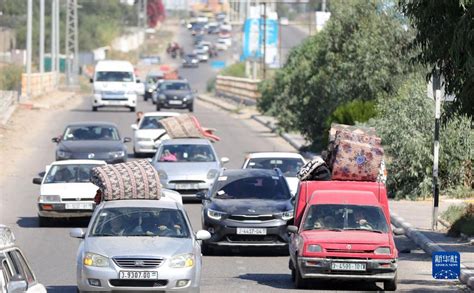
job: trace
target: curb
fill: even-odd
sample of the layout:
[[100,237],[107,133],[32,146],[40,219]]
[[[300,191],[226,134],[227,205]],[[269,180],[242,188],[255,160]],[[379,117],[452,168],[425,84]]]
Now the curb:
[[12,115],[15,111],[17,107],[18,104],[13,104],[15,105],[11,105],[4,114],[1,121],[1,125],[4,126],[7,124]]
[[227,111],[231,112],[236,110],[235,108],[231,108],[223,105],[214,101],[211,100],[211,99],[203,97],[204,96],[199,95],[198,98],[198,100],[200,100],[206,103],[208,103],[218,107]]
[[[391,220],[392,224],[398,228],[403,228],[406,236],[417,244],[421,248],[427,253],[431,255],[435,252],[441,252],[446,251],[420,232],[396,213],[391,212]],[[461,271],[459,279],[461,282],[465,284],[472,289],[474,289],[474,270],[469,269],[461,263]]]

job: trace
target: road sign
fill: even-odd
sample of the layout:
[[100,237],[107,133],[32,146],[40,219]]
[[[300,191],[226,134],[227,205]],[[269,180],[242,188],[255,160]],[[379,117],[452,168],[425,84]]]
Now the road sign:
[[226,64],[225,61],[215,60],[211,62],[211,68],[216,69],[220,69],[225,68]]
[[452,251],[448,252],[442,251],[444,252],[434,252],[432,256],[432,274],[433,278],[438,279],[458,279],[460,275],[460,256],[459,252]]

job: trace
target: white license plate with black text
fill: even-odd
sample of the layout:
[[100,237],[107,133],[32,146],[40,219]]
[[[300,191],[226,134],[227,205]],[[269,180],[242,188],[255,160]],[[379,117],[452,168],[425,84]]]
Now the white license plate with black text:
[[267,229],[265,228],[237,228],[237,234],[240,235],[266,235],[267,233]]
[[176,105],[181,105],[182,103],[182,101],[180,100],[171,100],[170,99],[169,104]]
[[120,271],[119,274],[119,279],[128,279],[147,280],[153,280],[158,279],[158,272],[154,271]]
[[92,210],[93,208],[93,207],[92,203],[66,203],[65,205],[65,209],[82,210]]
[[198,189],[199,185],[197,184],[176,184],[176,189],[181,190],[187,190]]
[[350,271],[366,271],[366,264],[364,263],[332,263],[331,265],[331,269],[333,270]]

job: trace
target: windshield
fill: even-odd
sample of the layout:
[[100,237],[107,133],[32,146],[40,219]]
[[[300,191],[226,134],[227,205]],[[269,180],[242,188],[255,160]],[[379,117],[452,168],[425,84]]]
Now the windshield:
[[217,198],[242,199],[256,199],[279,200],[286,200],[291,198],[291,195],[286,184],[285,180],[277,176],[259,176],[242,178],[240,177],[235,180],[226,176],[219,176],[215,184],[216,184],[214,197]]
[[69,165],[53,165],[49,170],[44,181],[45,184],[54,183],[79,183],[90,182],[91,173],[91,169],[100,165],[96,164],[73,164]]
[[174,145],[164,145],[161,149],[158,156],[158,161],[163,162],[215,162],[216,158],[213,151],[211,147],[207,145],[185,144],[178,144]]
[[88,140],[119,140],[120,138],[117,130],[115,127],[103,126],[74,126],[72,127],[68,127],[64,133],[63,140],[67,141]]
[[382,211],[379,207],[371,206],[352,205],[332,204],[319,204],[310,206],[304,221],[304,230],[316,230],[320,229],[329,230],[364,230],[387,233],[388,229],[386,220]]
[[108,71],[107,71],[100,71],[96,73],[96,81],[103,82],[103,81],[108,82],[132,82],[133,80],[133,73],[131,72]]
[[101,237],[110,236],[144,236],[155,237],[153,236],[180,238],[188,238],[190,234],[184,215],[181,211],[174,209],[135,207],[124,207],[120,208],[108,208],[102,209],[95,219],[89,236]]
[[164,129],[163,125],[158,121],[165,118],[167,118],[169,117],[161,116],[144,116],[140,124],[139,129]]
[[188,90],[190,89],[188,84],[187,83],[179,82],[169,83],[171,82],[165,82],[160,85],[160,89],[163,90]]
[[247,169],[251,168],[256,169],[269,169],[273,170],[275,168],[279,168],[283,172],[284,176],[291,177],[296,177],[299,170],[304,164],[303,160],[298,158],[253,158],[249,160],[249,161],[246,167]]

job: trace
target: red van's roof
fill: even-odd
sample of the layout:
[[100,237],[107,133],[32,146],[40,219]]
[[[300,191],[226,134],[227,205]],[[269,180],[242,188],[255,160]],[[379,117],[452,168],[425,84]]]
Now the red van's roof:
[[310,205],[317,204],[342,204],[346,203],[356,205],[365,205],[380,206],[380,204],[373,192],[365,191],[361,191],[333,190],[317,190],[313,192],[313,193],[309,202]]

